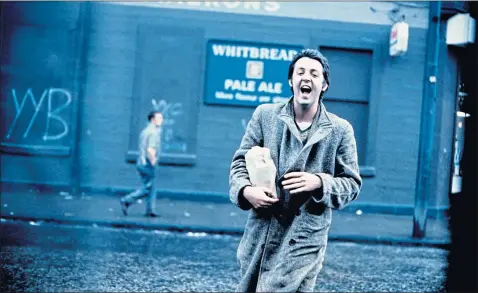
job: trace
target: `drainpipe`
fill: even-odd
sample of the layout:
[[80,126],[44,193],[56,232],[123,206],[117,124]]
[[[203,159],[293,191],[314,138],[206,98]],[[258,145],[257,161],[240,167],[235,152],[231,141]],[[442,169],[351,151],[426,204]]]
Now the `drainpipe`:
[[77,37],[77,49],[76,59],[75,89],[77,93],[76,107],[74,115],[75,115],[73,129],[75,129],[75,133],[72,146],[71,175],[71,193],[74,195],[79,195],[80,191],[81,179],[80,145],[81,141],[82,121],[83,116],[84,98],[86,83],[87,48],[89,40],[89,28],[90,24],[91,2],[80,2],[80,13],[78,21],[79,31]]
[[441,1],[429,1],[429,17],[427,46],[422,103],[420,134],[418,164],[416,179],[415,201],[413,223],[413,238],[423,238],[425,235],[428,205],[428,201],[431,190],[431,170],[436,113],[437,85],[436,81],[438,72],[439,46],[440,46],[440,25]]

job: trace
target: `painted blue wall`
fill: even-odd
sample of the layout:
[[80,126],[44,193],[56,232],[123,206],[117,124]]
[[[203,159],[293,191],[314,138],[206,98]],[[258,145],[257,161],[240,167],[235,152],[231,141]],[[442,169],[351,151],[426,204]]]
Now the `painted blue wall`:
[[79,31],[81,5],[77,3],[36,3],[2,2],[1,51],[1,125],[0,129],[2,157],[1,169],[2,181],[25,182],[45,182],[55,184],[69,184],[71,180],[71,159],[74,151],[75,119],[80,86],[77,82],[79,51],[81,49]]

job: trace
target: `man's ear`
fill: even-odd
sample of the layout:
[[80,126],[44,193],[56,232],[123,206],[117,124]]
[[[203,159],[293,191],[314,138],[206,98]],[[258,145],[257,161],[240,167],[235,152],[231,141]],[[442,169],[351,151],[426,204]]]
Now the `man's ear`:
[[288,82],[291,87],[292,87],[292,82],[290,78],[288,81]]
[[328,84],[326,83],[325,82],[322,88],[322,91],[325,92],[328,88]]

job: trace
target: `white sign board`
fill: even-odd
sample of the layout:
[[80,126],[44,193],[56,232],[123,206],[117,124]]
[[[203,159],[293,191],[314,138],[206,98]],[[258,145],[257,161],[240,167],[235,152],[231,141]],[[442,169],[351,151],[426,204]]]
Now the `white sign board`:
[[391,29],[390,38],[389,49],[390,56],[400,56],[406,53],[408,47],[409,31],[409,27],[407,23],[402,21],[394,24]]

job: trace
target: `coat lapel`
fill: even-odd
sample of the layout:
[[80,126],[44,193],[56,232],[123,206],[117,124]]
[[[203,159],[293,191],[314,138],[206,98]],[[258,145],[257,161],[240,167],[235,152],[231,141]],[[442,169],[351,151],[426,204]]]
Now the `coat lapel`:
[[306,148],[313,145],[317,143],[328,135],[329,135],[333,127],[332,123],[329,116],[323,103],[321,101],[320,106],[320,114],[317,121],[314,124],[312,129],[312,134],[307,141],[306,145],[304,147]]
[[[300,134],[296,126],[294,121],[293,106],[293,98],[291,98],[288,103],[284,105],[279,114],[279,119],[283,121],[287,126],[289,130],[296,138],[296,139],[300,141]],[[282,136],[282,133],[280,133],[280,136]]]

